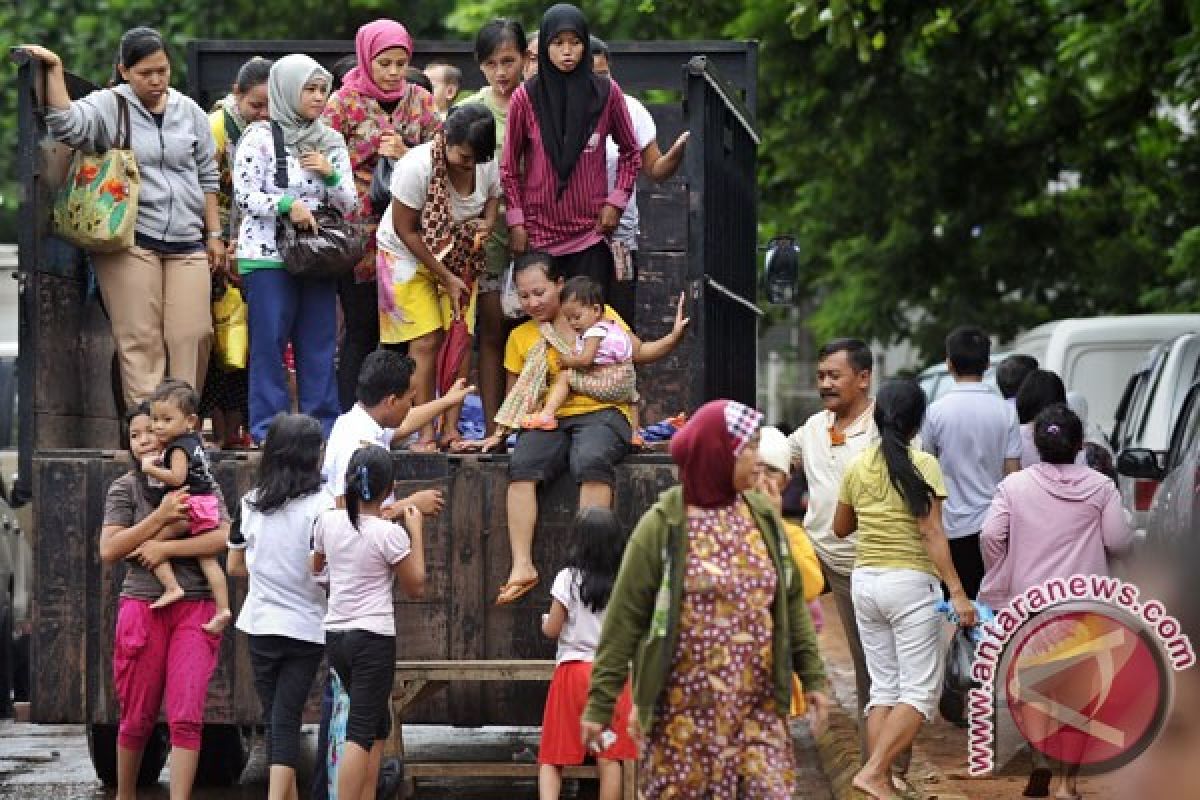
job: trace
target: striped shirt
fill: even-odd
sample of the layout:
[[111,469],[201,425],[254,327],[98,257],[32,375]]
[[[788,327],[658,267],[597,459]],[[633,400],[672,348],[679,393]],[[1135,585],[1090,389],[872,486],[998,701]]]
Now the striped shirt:
[[[534,109],[524,86],[518,87],[511,98],[500,173],[507,204],[506,218],[509,225],[525,225],[532,248],[546,251],[555,256],[579,252],[603,240],[596,227],[601,208],[607,203],[621,210],[628,204],[641,164],[641,156],[632,122],[621,92],[614,81],[605,107],[598,118],[595,129],[576,163],[561,197],[557,197],[557,179],[553,164],[542,146],[541,134]],[[619,147],[616,182],[612,191],[608,190],[605,141],[610,134]]]

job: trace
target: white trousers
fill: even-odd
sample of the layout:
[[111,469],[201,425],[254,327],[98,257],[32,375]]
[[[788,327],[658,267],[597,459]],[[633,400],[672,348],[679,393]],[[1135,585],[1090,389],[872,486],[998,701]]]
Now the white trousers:
[[866,708],[904,703],[914,708],[929,720],[937,706],[941,687],[944,656],[940,635],[942,619],[934,607],[943,597],[938,579],[931,574],[909,569],[855,568],[852,574],[852,596],[858,628],[871,681],[870,699]]

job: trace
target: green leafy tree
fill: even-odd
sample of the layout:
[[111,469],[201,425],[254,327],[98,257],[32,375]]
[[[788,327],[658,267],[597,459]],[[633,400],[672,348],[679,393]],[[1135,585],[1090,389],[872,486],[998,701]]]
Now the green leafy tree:
[[[1137,0],[1118,4],[1079,0],[1024,0],[1007,3],[970,2],[942,7],[881,0],[767,0],[697,4],[666,0],[633,3],[607,0],[583,5],[598,32],[610,38],[746,38],[760,41],[760,224],[764,238],[778,232],[796,233],[804,255],[804,282],[814,310],[807,322],[819,337],[852,334],[892,341],[912,338],[929,358],[936,358],[948,327],[975,322],[1004,337],[1048,319],[1071,315],[1200,308],[1200,235],[1195,190],[1196,148],[1190,117],[1200,60],[1195,21],[1178,3]],[[511,15],[535,24],[543,4],[516,0],[460,3],[449,22],[465,35],[490,16]]]

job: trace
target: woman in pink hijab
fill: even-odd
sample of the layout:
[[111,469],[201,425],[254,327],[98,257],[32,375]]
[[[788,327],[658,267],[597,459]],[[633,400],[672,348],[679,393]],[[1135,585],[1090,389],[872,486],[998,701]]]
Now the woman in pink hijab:
[[430,141],[441,126],[430,92],[406,80],[406,70],[413,56],[413,40],[404,26],[394,20],[380,19],[360,27],[355,38],[357,66],[347,73],[340,88],[330,96],[324,115],[325,123],[343,135],[347,144],[360,203],[354,219],[368,225],[369,249],[352,276],[339,281],[338,292],[345,320],[345,331],[338,364],[339,399],[344,412],[354,405],[357,376],[363,360],[379,343],[378,298],[376,285],[374,231],[385,208],[372,208],[368,195],[373,174],[380,157],[399,158],[414,146]]

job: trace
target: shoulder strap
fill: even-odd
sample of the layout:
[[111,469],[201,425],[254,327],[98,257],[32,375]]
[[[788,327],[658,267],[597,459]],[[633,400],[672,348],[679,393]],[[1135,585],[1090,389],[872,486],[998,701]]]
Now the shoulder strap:
[[132,148],[131,139],[131,130],[129,109],[128,102],[124,96],[118,92],[113,91],[117,101],[118,111],[118,122],[115,142],[114,147],[121,149],[128,150]]
[[238,127],[236,122],[226,108],[222,108],[224,135],[228,142],[233,145],[235,149],[243,131]]
[[277,188],[286,189],[289,184],[286,149],[284,144],[282,128],[278,123],[272,120],[270,124],[275,153],[275,181]]

